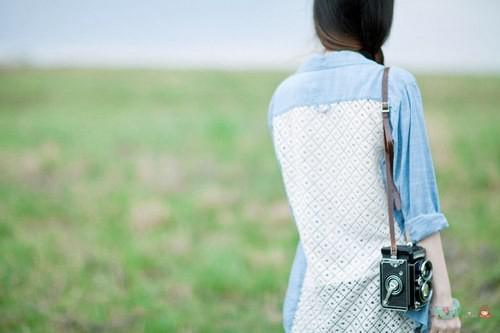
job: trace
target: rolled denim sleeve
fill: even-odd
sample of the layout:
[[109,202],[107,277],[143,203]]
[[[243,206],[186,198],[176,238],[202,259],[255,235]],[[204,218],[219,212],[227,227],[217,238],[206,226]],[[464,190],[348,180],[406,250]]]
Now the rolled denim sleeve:
[[401,195],[402,210],[395,215],[400,218],[405,229],[412,241],[417,242],[449,226],[447,219],[440,209],[440,202],[434,167],[425,123],[421,93],[416,81],[406,83],[400,102],[396,122],[397,126],[393,127],[395,144],[394,161],[394,179]]

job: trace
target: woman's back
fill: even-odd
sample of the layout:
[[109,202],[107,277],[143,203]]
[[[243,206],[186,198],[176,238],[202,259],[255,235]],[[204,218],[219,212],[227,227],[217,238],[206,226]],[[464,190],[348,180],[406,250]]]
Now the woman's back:
[[[286,330],[294,332],[413,332],[419,323],[427,323],[426,309],[406,316],[400,312],[383,310],[378,301],[380,248],[389,244],[389,226],[387,220],[387,202],[384,184],[383,133],[381,107],[381,89],[383,66],[355,51],[343,50],[312,55],[302,64],[297,72],[284,80],[276,90],[271,101],[268,121],[288,200],[300,237],[300,249],[304,264],[292,270],[284,311]],[[413,74],[398,68],[392,68],[389,77],[389,101],[397,158],[414,151],[423,164],[426,177],[421,177],[422,184],[432,191],[435,185],[421,107],[420,94]],[[410,220],[406,227],[413,239],[447,226],[445,218],[433,226],[417,221],[422,212],[407,205],[396,219],[396,239],[398,244],[405,243],[403,217]],[[405,202],[412,193],[408,181],[403,178],[412,165],[412,158],[405,158],[395,165],[395,179]],[[439,215],[439,204],[432,200],[419,209]],[[407,146],[411,135],[416,137],[410,150]]]

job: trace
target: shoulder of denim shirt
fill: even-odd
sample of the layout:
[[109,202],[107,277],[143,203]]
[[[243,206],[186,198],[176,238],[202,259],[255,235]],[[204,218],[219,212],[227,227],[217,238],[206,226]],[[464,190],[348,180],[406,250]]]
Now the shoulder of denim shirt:
[[[345,63],[330,65],[323,54],[318,52],[310,55],[302,62],[296,71],[283,79],[278,85],[274,91],[272,97],[272,107],[269,115],[272,120],[273,115],[278,115],[294,106],[302,106],[307,105],[309,100],[314,100],[313,95],[318,85],[318,77],[325,72],[340,67],[345,67],[345,71],[356,68],[348,65],[369,65],[362,67],[367,70],[382,71],[384,66],[377,63],[371,60],[357,57],[354,63],[349,63],[352,59],[346,59]],[[389,65],[390,69],[389,76],[389,99],[390,105],[396,109],[407,87],[413,85],[417,86],[417,81],[414,75],[409,71],[401,67]],[[372,91],[373,99],[379,99],[380,92],[376,90]],[[353,52],[347,52],[346,54],[351,57]],[[352,75],[357,75],[354,71]]]

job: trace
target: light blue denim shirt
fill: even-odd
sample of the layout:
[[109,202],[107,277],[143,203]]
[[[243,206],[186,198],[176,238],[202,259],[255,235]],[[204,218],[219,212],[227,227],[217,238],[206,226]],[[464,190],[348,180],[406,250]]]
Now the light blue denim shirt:
[[[401,68],[391,66],[389,74],[389,95],[390,117],[395,147],[393,176],[395,183],[401,194],[402,211],[394,210],[395,219],[403,232],[407,231],[412,241],[417,242],[449,226],[447,219],[441,212],[435,173],[425,123],[422,97],[415,77],[409,72]],[[340,51],[312,54],[300,66],[297,71],[282,81],[273,94],[269,107],[267,122],[271,137],[273,132],[273,117],[288,111],[294,107],[338,102],[343,100],[364,99],[381,100],[381,82],[383,66],[354,51],[344,50]],[[283,324],[286,333],[290,331],[300,295],[307,262],[299,239],[290,274],[283,307]],[[421,333],[427,333],[430,326],[429,303],[420,311],[409,311],[405,313],[408,317],[421,323]],[[380,169],[385,171],[385,162],[382,158]],[[385,181],[385,172],[382,173]]]

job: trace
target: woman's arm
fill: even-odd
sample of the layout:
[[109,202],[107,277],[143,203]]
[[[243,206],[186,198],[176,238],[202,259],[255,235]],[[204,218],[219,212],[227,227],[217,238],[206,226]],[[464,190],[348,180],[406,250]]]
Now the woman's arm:
[[436,232],[428,237],[421,240],[418,244],[426,249],[427,257],[433,265],[433,273],[432,282],[434,291],[432,301],[433,305],[450,306],[452,305],[452,295],[450,283],[441,240],[440,232]]
[[394,176],[395,182],[400,191],[402,203],[402,210],[397,213],[402,220],[405,230],[413,242],[417,242],[425,248],[429,259],[433,265],[433,285],[434,289],[433,300],[451,304],[451,289],[440,236],[440,231],[450,226],[441,210],[438,190],[433,161],[428,138],[424,116],[422,98],[417,82],[413,81],[405,86],[397,119],[392,120],[396,135],[394,164],[395,162]]
[[[436,232],[417,243],[426,249],[427,257],[433,264],[433,275],[432,279],[433,289],[433,294],[430,306],[452,306],[452,294],[444,255],[441,240],[440,232]],[[431,324],[430,333],[436,333],[444,331],[449,332],[459,332],[461,328],[461,322],[458,316],[454,318],[445,320],[434,318],[431,319]]]
[[[395,139],[394,176],[395,183],[401,193],[402,210],[395,212],[395,216],[413,241],[426,249],[427,257],[433,265],[433,275],[432,279],[433,293],[430,306],[452,306],[452,292],[442,245],[440,231],[450,226],[446,217],[441,211],[439,196],[434,167],[424,118],[422,97],[416,81],[413,76],[411,81],[406,83],[397,112],[391,114],[391,123],[393,127],[393,135]],[[437,332],[459,332],[460,326],[459,317],[448,320],[432,318],[430,333]]]

